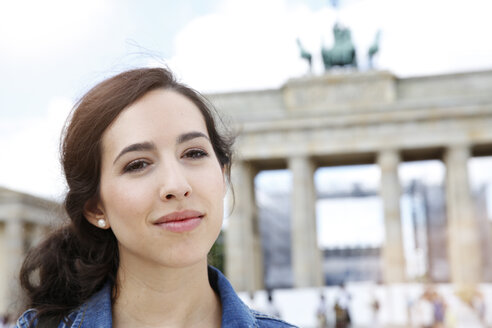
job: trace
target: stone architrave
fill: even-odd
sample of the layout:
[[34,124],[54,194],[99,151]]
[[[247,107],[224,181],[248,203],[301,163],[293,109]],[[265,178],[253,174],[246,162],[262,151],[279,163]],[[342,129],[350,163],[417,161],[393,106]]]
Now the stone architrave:
[[477,220],[474,214],[474,210],[469,183],[467,163],[470,156],[470,150],[468,146],[453,146],[448,149],[445,155],[446,173],[446,199],[448,223],[448,246],[451,274],[451,281],[459,286],[464,287],[472,286],[480,282],[482,278],[482,272],[480,242]]
[[225,236],[227,246],[225,249],[225,267],[227,275],[235,289],[239,291],[254,291],[263,288],[263,260],[257,212],[255,204],[254,185],[255,170],[248,162],[238,162],[233,165],[231,175],[235,193],[234,198],[234,208],[228,220],[227,230]]
[[378,162],[381,172],[381,179],[380,192],[383,204],[383,208],[385,227],[385,243],[383,249],[383,281],[386,283],[400,283],[405,281],[405,263],[402,236],[402,229],[400,215],[400,203],[401,189],[398,174],[398,166],[400,162],[400,158],[399,153],[395,150],[384,150],[379,153]]
[[291,222],[292,232],[292,261],[294,277],[294,286],[298,288],[320,286],[323,284],[321,262],[321,253],[318,247],[317,239],[315,207],[316,203],[316,195],[314,183],[314,165],[311,160],[306,157],[297,156],[289,158],[288,165],[292,173],[293,180],[292,187],[292,199]]

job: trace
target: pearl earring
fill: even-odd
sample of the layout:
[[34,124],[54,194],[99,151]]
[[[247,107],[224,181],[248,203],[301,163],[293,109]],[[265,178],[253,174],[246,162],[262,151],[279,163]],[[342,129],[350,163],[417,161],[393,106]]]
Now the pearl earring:
[[97,222],[97,223],[100,228],[104,228],[106,225],[106,221],[103,219],[99,219]]

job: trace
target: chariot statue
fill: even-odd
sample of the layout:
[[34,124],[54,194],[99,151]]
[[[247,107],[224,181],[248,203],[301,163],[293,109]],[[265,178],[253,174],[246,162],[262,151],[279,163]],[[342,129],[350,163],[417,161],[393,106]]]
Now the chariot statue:
[[356,50],[351,37],[351,33],[349,29],[338,24],[338,23],[333,26],[334,42],[333,46],[329,49],[323,46],[321,52],[325,70],[326,71],[335,66],[351,66],[356,68],[357,66]]

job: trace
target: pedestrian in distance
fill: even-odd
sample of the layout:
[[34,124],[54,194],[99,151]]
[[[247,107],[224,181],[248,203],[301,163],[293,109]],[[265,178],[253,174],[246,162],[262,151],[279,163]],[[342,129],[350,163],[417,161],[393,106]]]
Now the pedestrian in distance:
[[327,310],[327,306],[324,294],[321,290],[319,297],[319,302],[318,306],[316,310],[317,328],[327,328],[328,326]]

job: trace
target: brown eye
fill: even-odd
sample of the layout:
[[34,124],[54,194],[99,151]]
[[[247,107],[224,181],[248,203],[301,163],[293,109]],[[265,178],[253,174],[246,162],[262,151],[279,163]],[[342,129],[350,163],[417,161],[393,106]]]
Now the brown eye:
[[203,150],[199,149],[190,149],[192,150],[188,150],[184,155],[185,158],[198,159],[208,156],[208,153]]
[[130,172],[135,172],[140,171],[144,169],[150,164],[143,160],[136,160],[131,162],[124,168],[124,173]]

